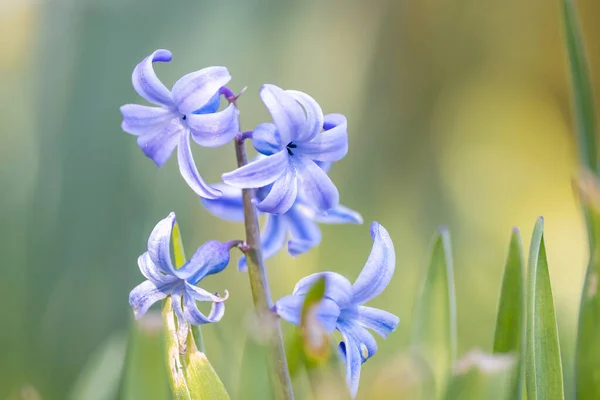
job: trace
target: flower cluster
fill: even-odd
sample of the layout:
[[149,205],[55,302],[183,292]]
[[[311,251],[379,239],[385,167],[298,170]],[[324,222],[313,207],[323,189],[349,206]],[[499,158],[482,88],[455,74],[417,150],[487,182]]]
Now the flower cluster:
[[[287,250],[293,257],[302,254],[321,243],[319,224],[362,224],[361,214],[339,204],[339,192],[327,174],[331,165],[345,156],[348,150],[347,119],[341,114],[324,114],[318,103],[308,94],[267,84],[261,87],[260,96],[273,121],[260,124],[252,131],[240,133],[237,97],[225,85],[232,79],[226,67],[210,67],[182,76],[169,91],[154,73],[153,62],[171,62],[172,56],[168,50],[157,50],[140,62],[133,71],[132,80],[135,91],[153,106],[129,104],[120,107],[123,115],[122,130],[136,136],[140,149],[160,168],[176,149],[180,173],[185,181],[200,198],[204,207],[215,216],[237,222],[244,220],[244,204],[241,190],[250,190],[253,206],[265,216],[265,225],[260,236],[260,244],[264,258],[270,258],[281,250],[287,242]],[[292,294],[277,301],[273,309],[279,317],[297,325],[308,288],[321,277],[325,278],[326,290],[317,314],[320,322],[331,335],[335,329],[341,333],[340,354],[346,365],[348,385],[353,396],[357,393],[361,364],[375,354],[377,345],[368,328],[385,338],[395,329],[400,319],[391,313],[362,305],[381,293],[392,277],[395,266],[394,248],[387,231],[379,224],[373,223],[370,230],[375,244],[365,267],[353,285],[345,278],[333,271],[309,275],[298,283]],[[138,258],[139,270],[148,279],[131,291],[129,301],[137,319],[145,314],[152,304],[171,295],[180,330],[187,332],[188,326],[217,322],[223,317],[227,290],[222,297],[197,286],[204,277],[223,271],[230,261],[230,249],[243,243],[239,240],[224,242],[210,241],[201,246],[181,268],[176,268],[171,259],[171,238],[176,215],[172,213],[157,224],[149,237],[147,251]],[[234,140],[250,139],[258,155],[253,161],[222,175],[223,183],[207,184],[200,175],[193,159],[190,140],[204,147],[219,147]],[[199,311],[196,301],[213,302],[208,317]],[[246,260],[243,255],[238,264],[240,270],[246,270]],[[229,103],[222,109],[221,96]]]

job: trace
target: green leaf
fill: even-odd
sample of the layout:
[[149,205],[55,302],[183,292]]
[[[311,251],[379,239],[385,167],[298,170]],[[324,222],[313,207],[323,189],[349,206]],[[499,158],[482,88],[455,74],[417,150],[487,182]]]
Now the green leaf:
[[[520,233],[516,227],[512,232],[508,255],[506,261],[498,310],[493,350],[494,353],[505,353],[524,354],[525,336],[525,296],[524,259]],[[514,381],[513,398],[520,399],[523,385],[522,373],[523,357],[518,358],[518,365],[515,370],[516,376]]]
[[576,124],[577,140],[579,148],[579,156],[583,166],[598,174],[598,151],[596,141],[596,131],[593,95],[589,75],[582,35],[576,8],[573,0],[563,0],[563,17],[570,70],[570,74],[573,91],[573,99]]
[[437,393],[441,393],[446,383],[451,367],[456,355],[456,314],[453,269],[450,239],[448,231],[444,228],[440,228],[433,238],[428,268],[424,272],[422,281],[413,316],[413,329],[411,343],[415,350],[424,358],[431,368],[434,374]]
[[229,396],[223,384],[204,353],[199,351],[196,347],[194,337],[190,331],[187,341],[187,348],[183,358],[185,365],[185,376],[191,399],[196,400],[230,400]]
[[84,399],[95,400],[111,400],[118,397],[119,385],[121,378],[125,357],[126,340],[123,334],[112,334],[103,345],[94,352],[79,375],[72,389],[68,398],[74,400]]
[[511,400],[520,399],[520,397],[514,397],[513,387],[516,368],[516,360],[514,355],[502,354],[489,355],[478,351],[472,351],[464,357],[456,362],[453,369],[453,375],[449,382],[445,397],[446,400],[467,399],[506,400]]
[[564,399],[563,378],[558,332],[555,314],[553,296],[551,286],[543,234],[544,222],[541,216],[536,223],[532,237],[529,257],[527,291],[526,358],[525,365],[527,396],[528,400]]
[[122,382],[120,399],[125,400],[150,399],[170,399],[169,385],[167,377],[168,373],[163,360],[162,320],[159,313],[149,312],[142,319],[133,323],[129,340],[123,382]]
[[[600,398],[600,342],[597,337],[600,330],[600,298],[598,294],[598,278],[600,274],[600,235],[597,234],[590,251],[590,259],[581,297],[575,364],[575,373],[577,398],[581,400],[594,400]],[[594,231],[599,233],[600,221],[600,183],[597,178],[590,173],[583,173],[576,182],[577,187],[583,203],[588,209]]]

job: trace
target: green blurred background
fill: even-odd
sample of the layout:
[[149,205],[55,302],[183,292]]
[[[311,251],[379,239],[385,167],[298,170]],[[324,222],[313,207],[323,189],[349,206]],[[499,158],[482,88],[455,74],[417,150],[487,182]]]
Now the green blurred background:
[[[181,178],[174,159],[159,169],[139,151],[134,138],[120,131],[119,105],[140,101],[129,82],[133,67],[154,49],[169,48],[175,60],[156,69],[167,86],[185,73],[211,65],[227,65],[233,77],[231,89],[249,88],[240,102],[244,130],[269,118],[256,93],[264,82],[308,92],[318,100],[325,112],[343,112],[349,119],[350,151],[346,158],[333,167],[331,174],[341,193],[342,203],[361,212],[367,223],[361,226],[323,226],[323,245],[296,259],[283,252],[267,263],[274,298],[289,293],[298,279],[314,271],[333,269],[354,280],[372,247],[367,224],[376,219],[388,229],[395,243],[398,261],[395,276],[387,290],[371,304],[399,314],[402,323],[387,341],[379,340],[379,353],[364,366],[359,397],[369,398],[369,386],[392,387],[412,378],[399,369],[408,348],[411,313],[420,270],[426,263],[428,242],[437,225],[449,226],[453,239],[458,316],[459,355],[474,347],[491,349],[500,282],[511,226],[521,226],[526,247],[537,215],[545,215],[548,253],[565,364],[567,390],[572,390],[571,372],[579,297],[587,254],[583,221],[570,183],[577,170],[568,79],[558,2],[473,0],[365,1],[357,0],[261,1],[63,0],[2,0],[0,7],[0,102],[0,219],[1,223],[0,328],[0,399],[15,395],[24,387],[34,387],[43,399],[66,399],[91,354],[118,335],[126,335],[132,317],[127,300],[129,290],[142,280],[136,262],[155,223],[173,210],[177,213],[188,253],[207,240],[240,238],[243,227],[211,217]],[[247,277],[232,264],[225,272],[206,281],[206,288],[232,293],[222,323],[204,328],[207,355],[234,394],[245,340],[241,328],[251,308]],[[592,0],[579,1],[593,78],[600,61],[600,3]],[[200,173],[213,182],[236,165],[232,145],[210,150],[194,147]]]

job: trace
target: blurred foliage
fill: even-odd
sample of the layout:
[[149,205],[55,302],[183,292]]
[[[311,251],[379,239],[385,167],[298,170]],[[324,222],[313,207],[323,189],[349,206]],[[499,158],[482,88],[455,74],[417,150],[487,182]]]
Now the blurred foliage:
[[[84,367],[108,338],[125,332],[130,321],[127,294],[142,278],[135,263],[155,222],[176,210],[188,246],[198,246],[207,240],[240,238],[243,227],[222,222],[208,215],[180,177],[174,161],[159,169],[138,150],[134,139],[120,130],[119,105],[137,100],[129,79],[134,65],[157,47],[173,50],[174,62],[156,69],[167,84],[187,72],[209,65],[227,65],[233,74],[232,89],[250,88],[240,101],[243,126],[249,129],[268,117],[255,93],[265,81],[308,92],[318,100],[326,112],[341,112],[349,116],[350,153],[331,171],[345,205],[360,211],[367,222],[376,219],[388,229],[396,246],[398,265],[390,287],[371,304],[401,316],[400,328],[386,341],[378,340],[379,352],[363,368],[359,398],[386,398],[388,390],[414,388],[431,373],[416,356],[399,354],[409,347],[411,309],[431,232],[442,223],[453,231],[459,357],[474,346],[491,350],[506,245],[512,225],[528,226],[539,214],[547,217],[545,234],[565,371],[572,371],[579,298],[587,259],[585,227],[569,183],[576,169],[576,154],[559,7],[544,1],[382,1],[338,0],[291,2],[268,0],[220,2],[181,0],[175,3],[156,0],[4,0],[0,6],[1,61],[0,210],[2,269],[0,300],[0,397],[64,399]],[[289,293],[297,280],[315,270],[334,269],[354,280],[370,248],[365,226],[323,226],[323,245],[296,260],[283,253],[268,262],[274,298]],[[203,329],[207,355],[230,391],[240,379],[239,365],[245,351],[243,329],[250,302],[246,276],[232,268],[206,281],[210,288],[228,288],[231,294],[223,322]],[[581,0],[578,4],[592,72],[598,69],[600,2]],[[212,181],[236,165],[231,146],[218,149],[195,149],[200,172]],[[573,375],[564,376],[567,394],[573,391]],[[592,75],[591,83],[598,94],[599,77]]]

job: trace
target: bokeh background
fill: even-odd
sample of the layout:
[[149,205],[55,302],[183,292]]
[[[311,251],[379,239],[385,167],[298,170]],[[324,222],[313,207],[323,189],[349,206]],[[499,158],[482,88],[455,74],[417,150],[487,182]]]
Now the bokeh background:
[[[394,240],[398,259],[395,276],[385,293],[371,303],[401,316],[400,328],[386,341],[378,340],[380,352],[363,367],[360,396],[369,398],[369,389],[384,374],[396,383],[409,378],[397,372],[409,345],[411,312],[419,275],[427,260],[427,246],[436,226],[447,225],[452,233],[458,313],[459,355],[475,347],[491,349],[501,275],[512,226],[521,227],[526,248],[536,216],[543,215],[568,391],[572,388],[571,372],[579,297],[587,254],[583,221],[570,183],[577,170],[568,77],[558,2],[543,1],[443,0],[398,1],[326,0],[284,1],[270,0],[206,1],[118,0],[3,0],[0,4],[0,163],[0,399],[36,392],[44,399],[77,398],[76,383],[91,359],[115,361],[121,357],[132,316],[127,301],[128,291],[142,279],[135,263],[154,224],[173,210],[177,213],[188,253],[207,240],[241,238],[243,227],[211,217],[180,177],[174,158],[160,170],[138,150],[135,139],[120,130],[119,105],[140,101],[129,82],[134,65],[156,48],[169,48],[175,60],[155,69],[168,86],[185,73],[211,65],[227,65],[233,76],[231,89],[249,88],[240,101],[243,128],[250,129],[269,118],[257,95],[260,85],[267,82],[308,92],[319,101],[325,112],[343,112],[349,119],[350,150],[348,155],[330,172],[340,191],[342,203],[361,212],[366,222],[363,226],[323,226],[323,245],[294,260],[286,252],[267,262],[274,298],[289,293],[298,279],[314,271],[333,269],[354,280],[372,247],[367,224],[374,219],[384,224]],[[238,393],[239,372],[245,340],[243,329],[251,305],[247,277],[232,265],[223,273],[206,281],[207,289],[230,289],[224,321],[204,329],[208,356],[232,393]],[[598,89],[600,54],[600,2],[580,0],[580,7],[594,85]],[[200,172],[211,181],[235,167],[233,146],[211,150],[193,148]]]

